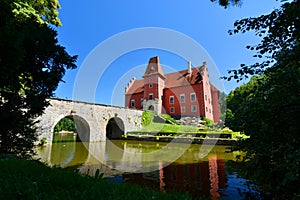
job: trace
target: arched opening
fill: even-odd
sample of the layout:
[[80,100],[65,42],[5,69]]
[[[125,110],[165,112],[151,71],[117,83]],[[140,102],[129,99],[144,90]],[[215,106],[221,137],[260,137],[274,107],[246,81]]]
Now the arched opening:
[[53,132],[53,141],[76,141],[89,142],[90,134],[90,129],[89,125],[86,120],[81,117],[77,115],[69,115],[59,120],[54,127]]
[[148,110],[154,111],[154,106],[152,105],[151,104],[148,108]]
[[73,118],[75,123],[77,135],[76,141],[89,142],[90,140],[90,127],[89,125],[85,119],[77,115],[73,115]]
[[75,115],[70,115],[60,119],[54,127],[53,132],[53,138],[51,148],[50,161],[51,165],[56,165],[62,167],[68,167],[75,166],[81,163],[84,163],[88,156],[88,143],[82,143],[85,142],[89,142],[90,133],[90,129],[89,125],[86,120],[79,116]]
[[106,137],[109,139],[121,139],[124,134],[124,124],[122,120],[123,119],[117,118],[119,117],[114,117],[109,120],[106,126]]
[[75,123],[72,117],[73,116],[67,116],[63,118],[62,118],[55,124],[53,132],[53,140],[51,140],[55,143],[62,142],[71,142],[76,141],[76,137],[77,133],[76,132],[76,128]]

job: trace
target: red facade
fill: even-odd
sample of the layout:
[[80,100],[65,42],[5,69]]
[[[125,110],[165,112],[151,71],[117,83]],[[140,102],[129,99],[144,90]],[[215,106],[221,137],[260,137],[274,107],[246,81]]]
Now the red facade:
[[190,62],[186,71],[184,70],[167,74],[163,74],[158,57],[152,57],[150,60],[142,80],[137,80],[133,79],[128,85],[125,90],[125,106],[131,108],[150,110],[154,110],[156,114],[165,113],[178,118],[185,116],[201,116],[209,118],[215,122],[219,122],[220,118],[220,108],[218,99],[219,95],[219,90],[210,83],[205,61],[201,67],[191,68]]

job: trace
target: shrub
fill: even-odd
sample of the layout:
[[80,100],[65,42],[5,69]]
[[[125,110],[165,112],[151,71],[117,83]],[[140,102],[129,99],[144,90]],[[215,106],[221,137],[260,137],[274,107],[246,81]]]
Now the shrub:
[[142,126],[144,127],[150,124],[152,121],[154,117],[154,115],[153,111],[145,110],[144,112],[143,110],[142,117]]
[[215,126],[215,123],[211,120],[205,117],[201,117],[201,120],[203,120],[207,123],[204,124],[206,125],[204,126],[211,127]]
[[41,138],[41,139],[38,144],[40,146],[42,146],[47,143],[47,139],[48,138],[45,137]]

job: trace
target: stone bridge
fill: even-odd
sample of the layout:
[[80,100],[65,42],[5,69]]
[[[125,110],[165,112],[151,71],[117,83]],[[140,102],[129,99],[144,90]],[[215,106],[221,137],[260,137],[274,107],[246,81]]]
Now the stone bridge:
[[50,105],[45,109],[44,114],[38,117],[37,120],[40,121],[36,124],[38,135],[38,139],[46,138],[47,142],[51,143],[53,138],[54,127],[60,120],[66,117],[70,118],[74,120],[78,139],[84,142],[91,142],[106,141],[107,136],[111,139],[117,138],[121,138],[121,135],[129,131],[137,130],[141,128],[142,114],[142,110],[137,110],[114,106],[69,100],[54,98],[49,99]]

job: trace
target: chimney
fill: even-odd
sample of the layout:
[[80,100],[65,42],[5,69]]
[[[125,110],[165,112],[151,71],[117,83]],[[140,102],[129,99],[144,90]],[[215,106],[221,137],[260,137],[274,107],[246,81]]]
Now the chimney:
[[191,61],[188,61],[188,74],[191,74],[192,70],[191,69]]

